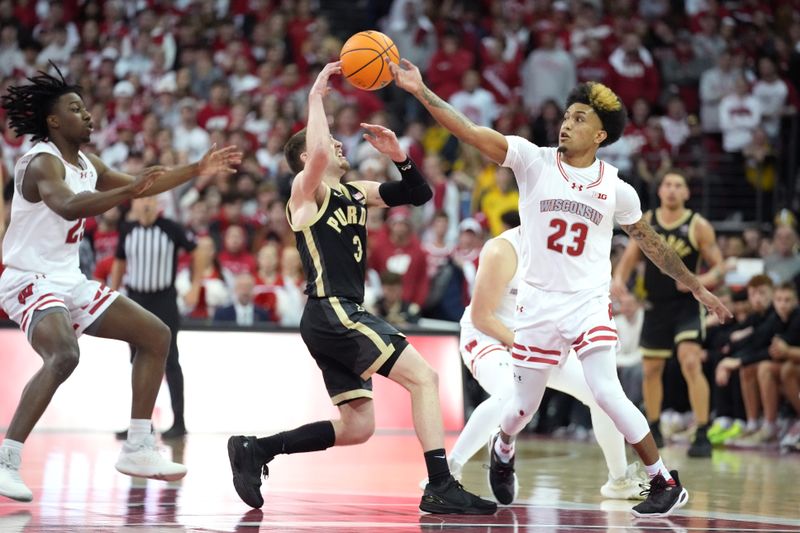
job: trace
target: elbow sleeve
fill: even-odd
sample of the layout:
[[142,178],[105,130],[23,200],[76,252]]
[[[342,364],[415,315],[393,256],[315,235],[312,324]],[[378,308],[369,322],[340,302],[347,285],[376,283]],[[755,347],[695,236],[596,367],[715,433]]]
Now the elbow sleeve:
[[386,204],[391,207],[396,206],[410,204],[417,206],[423,205],[432,198],[433,192],[410,158],[401,163],[395,163],[401,174],[401,181],[384,183],[379,186],[379,194]]

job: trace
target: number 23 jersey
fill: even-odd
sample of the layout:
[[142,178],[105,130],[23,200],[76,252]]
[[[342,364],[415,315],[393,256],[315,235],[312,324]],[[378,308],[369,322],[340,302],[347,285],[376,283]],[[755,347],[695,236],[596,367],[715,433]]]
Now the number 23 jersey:
[[531,286],[548,291],[570,292],[608,287],[611,275],[610,253],[614,222],[625,225],[637,223],[642,216],[639,198],[634,189],[620,178],[615,167],[597,159],[591,166],[583,168],[572,167],[562,162],[557,149],[540,147],[519,136],[507,136],[508,148],[506,158],[502,165],[513,170],[519,187],[520,195],[519,209],[522,222],[520,270],[522,279]]
[[65,168],[64,182],[74,194],[96,190],[97,170],[83,153],[79,152],[81,166],[77,167],[65,161],[57,147],[49,142],[39,142],[17,161],[14,171],[14,194],[11,204],[11,218],[3,242],[3,264],[18,270],[48,274],[80,274],[79,263],[79,247],[83,234],[85,219],[69,221],[63,218],[50,209],[43,201],[32,203],[24,199],[22,193],[22,185],[28,165],[33,158],[40,154],[49,154],[59,159]]

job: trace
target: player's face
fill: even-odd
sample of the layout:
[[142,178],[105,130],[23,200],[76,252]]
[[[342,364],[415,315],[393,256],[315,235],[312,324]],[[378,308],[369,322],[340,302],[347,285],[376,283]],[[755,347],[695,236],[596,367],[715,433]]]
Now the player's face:
[[768,308],[771,302],[773,294],[772,288],[767,285],[761,285],[756,287],[748,287],[748,298],[751,308],[755,312],[762,312]]
[[51,129],[57,129],[65,139],[82,144],[90,142],[90,136],[93,130],[92,118],[83,101],[79,95],[75,93],[70,93],[62,95],[54,106],[52,114],[48,119],[48,124]]
[[342,148],[343,144],[331,136],[331,145],[332,149],[333,157],[331,164],[344,172],[350,171],[350,165],[348,161],[343,154]]
[[582,103],[574,103],[564,112],[564,118],[560,128],[559,141],[559,152],[567,154],[583,152],[592,148],[596,149],[605,138],[605,134],[600,119],[590,106]]
[[673,174],[667,174],[663,179],[659,187],[658,194],[662,207],[671,208],[675,208],[682,207],[690,195],[688,189],[686,182],[681,176]]

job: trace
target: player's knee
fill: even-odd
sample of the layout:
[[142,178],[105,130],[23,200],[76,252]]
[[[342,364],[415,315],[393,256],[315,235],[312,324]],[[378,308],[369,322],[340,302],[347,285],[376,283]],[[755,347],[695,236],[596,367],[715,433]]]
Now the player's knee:
[[369,440],[374,433],[375,429],[375,425],[374,418],[368,417],[352,417],[343,421],[344,429],[343,433],[338,439],[345,444],[362,444]]
[[762,361],[756,365],[752,365],[757,367],[757,374],[759,382],[771,381],[773,376],[773,370],[771,361]]
[[171,341],[171,332],[167,326],[159,320],[152,320],[148,325],[147,335],[143,335],[139,348],[143,348],[150,352],[154,353],[166,359],[169,352]]
[[663,370],[663,366],[659,363],[653,362],[643,364],[642,372],[644,380],[660,380],[662,376]]
[[411,376],[409,385],[424,389],[434,388],[438,388],[438,381],[439,379],[438,374],[428,363],[419,366],[415,373]]
[[618,391],[615,387],[602,385],[592,388],[593,395],[596,402],[603,411],[607,412],[621,401],[627,401],[627,398],[621,388]]
[[47,365],[52,373],[55,375],[58,380],[62,382],[70,376],[78,365],[79,361],[79,352],[76,346],[60,350],[54,354],[48,360]]
[[694,376],[702,373],[702,367],[700,359],[699,354],[692,353],[680,359],[680,364],[682,372],[685,376]]

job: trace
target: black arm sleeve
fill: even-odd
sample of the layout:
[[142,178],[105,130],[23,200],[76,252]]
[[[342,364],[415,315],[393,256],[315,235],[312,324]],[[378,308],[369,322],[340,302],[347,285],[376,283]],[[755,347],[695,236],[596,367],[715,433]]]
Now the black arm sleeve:
[[433,192],[411,159],[407,158],[403,163],[395,163],[401,174],[401,181],[397,181],[384,183],[379,186],[379,194],[386,204],[391,207],[396,206],[410,204],[417,206],[423,205],[432,198]]

